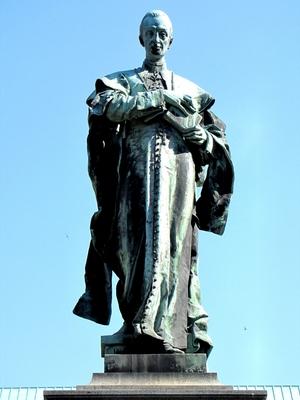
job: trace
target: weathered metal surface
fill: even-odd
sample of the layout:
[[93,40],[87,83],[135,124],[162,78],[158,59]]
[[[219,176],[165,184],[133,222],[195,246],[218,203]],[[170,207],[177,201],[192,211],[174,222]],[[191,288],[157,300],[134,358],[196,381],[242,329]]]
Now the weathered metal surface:
[[[90,132],[88,137],[89,171],[98,202],[98,210],[92,218],[91,227],[92,240],[86,265],[86,291],[73,310],[75,314],[102,324],[109,324],[111,309],[111,275],[113,271],[118,277],[117,296],[124,324],[117,336],[132,337],[145,347],[149,345],[152,353],[192,352],[209,354],[212,344],[207,332],[207,314],[201,304],[199,281],[197,271],[197,228],[220,234],[224,231],[233,183],[233,170],[223,124],[210,110],[215,100],[198,86],[167,69],[165,55],[173,40],[173,28],[168,16],[160,11],[146,14],[141,23],[140,40],[145,49],[146,57],[142,67],[134,70],[117,72],[97,80],[95,90],[88,99]],[[195,199],[195,183],[203,184],[200,199]],[[124,350],[124,342],[122,352],[140,352],[131,347]]]

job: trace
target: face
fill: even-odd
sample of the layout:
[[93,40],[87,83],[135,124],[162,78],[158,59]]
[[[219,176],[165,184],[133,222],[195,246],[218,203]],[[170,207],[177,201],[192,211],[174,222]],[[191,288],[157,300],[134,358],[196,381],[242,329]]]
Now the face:
[[143,23],[142,32],[142,38],[146,53],[146,59],[153,61],[156,61],[163,58],[165,54],[170,46],[171,42],[171,28],[169,20],[161,16],[154,17],[148,16]]

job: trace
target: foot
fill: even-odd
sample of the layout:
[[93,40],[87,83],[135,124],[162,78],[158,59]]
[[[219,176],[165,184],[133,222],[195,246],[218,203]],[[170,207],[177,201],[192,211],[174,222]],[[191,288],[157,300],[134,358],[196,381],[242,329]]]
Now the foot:
[[168,343],[164,341],[163,344],[164,349],[166,353],[173,353],[184,354],[184,351],[180,349],[175,347]]
[[132,335],[133,333],[133,327],[130,325],[124,322],[122,326],[118,331],[113,334],[113,336],[119,336]]

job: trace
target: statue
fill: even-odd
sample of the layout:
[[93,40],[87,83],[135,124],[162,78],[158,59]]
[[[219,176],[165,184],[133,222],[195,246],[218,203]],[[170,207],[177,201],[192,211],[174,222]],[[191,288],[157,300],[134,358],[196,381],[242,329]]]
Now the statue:
[[[167,69],[165,55],[172,43],[173,33],[171,21],[164,12],[157,10],[145,15],[141,22],[139,41],[145,49],[146,56],[142,68],[114,73],[97,80],[95,90],[88,98],[89,114],[89,132],[88,139],[89,173],[97,199],[98,209],[91,219],[91,241],[87,259],[85,276],[86,290],[74,308],[74,314],[101,324],[109,324],[111,312],[112,284],[112,271],[118,278],[116,293],[124,323],[117,335],[121,337],[130,335],[143,343],[145,352],[168,353],[210,353],[212,343],[207,333],[207,315],[201,304],[199,282],[197,272],[197,228],[222,235],[226,224],[228,207],[233,187],[233,169],[224,130],[226,125],[210,110],[215,100],[198,86]],[[202,187],[200,198],[195,198],[195,184]]]

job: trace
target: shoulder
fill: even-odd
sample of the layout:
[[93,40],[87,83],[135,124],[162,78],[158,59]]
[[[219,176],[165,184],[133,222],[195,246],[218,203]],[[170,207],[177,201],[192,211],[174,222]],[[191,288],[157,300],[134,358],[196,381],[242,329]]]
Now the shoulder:
[[173,74],[173,78],[174,86],[175,90],[182,91],[187,91],[192,95],[196,96],[197,95],[208,94],[207,92],[198,85],[191,81],[181,76],[174,73]]
[[130,92],[131,83],[137,76],[138,71],[139,72],[140,68],[135,69],[121,71],[118,71],[104,76],[96,80],[96,92],[100,92],[104,90],[109,89],[119,90],[125,93]]
[[106,78],[112,80],[120,79],[123,77],[125,77],[129,79],[136,75],[137,73],[137,72],[141,71],[141,68],[136,68],[134,69],[124,70],[111,73],[112,74],[105,75]]

